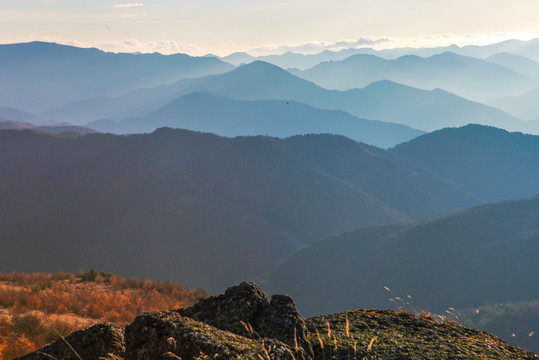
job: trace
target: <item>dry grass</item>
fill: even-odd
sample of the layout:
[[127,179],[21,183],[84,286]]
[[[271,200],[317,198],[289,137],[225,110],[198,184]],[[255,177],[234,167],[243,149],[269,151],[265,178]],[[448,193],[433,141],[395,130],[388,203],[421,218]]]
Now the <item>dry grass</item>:
[[414,317],[414,316],[411,312],[406,309],[402,308],[403,309],[399,309],[396,313],[398,316],[410,318]]
[[429,312],[424,311],[420,311],[416,316],[421,319],[433,322],[437,322],[437,320],[435,316]]
[[460,325],[457,320],[444,316],[442,316],[441,319],[441,323],[446,325],[453,326],[460,326]]
[[116,277],[111,274],[90,272],[78,276],[66,273],[52,274],[26,274],[22,273],[0,274],[0,360],[5,360],[25,354],[72,332],[100,322],[109,321],[122,326],[131,322],[135,316],[143,312],[173,309],[192,305],[206,294],[199,290],[188,290],[173,282],[159,282],[147,280],[127,279]]

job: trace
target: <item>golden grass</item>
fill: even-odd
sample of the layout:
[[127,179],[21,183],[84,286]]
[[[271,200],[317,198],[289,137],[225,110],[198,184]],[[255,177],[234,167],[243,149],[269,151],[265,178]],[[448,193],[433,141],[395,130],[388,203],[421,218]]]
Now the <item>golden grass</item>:
[[372,349],[374,343],[376,339],[376,337],[373,337],[370,341],[367,347],[367,352],[370,352]]
[[436,317],[430,313],[425,311],[421,311],[415,316],[421,319],[433,322],[437,322]]
[[106,278],[98,274],[93,277],[93,281],[83,281],[84,277],[66,273],[50,274],[39,273],[35,274],[13,273],[9,274],[0,274],[0,360],[5,360],[20,356],[37,349],[52,341],[67,335],[72,332],[102,322],[107,321],[122,325],[130,323],[136,315],[146,311],[157,311],[184,307],[192,305],[206,294],[199,290],[188,290],[173,282],[159,282],[147,280],[126,279],[107,274]]

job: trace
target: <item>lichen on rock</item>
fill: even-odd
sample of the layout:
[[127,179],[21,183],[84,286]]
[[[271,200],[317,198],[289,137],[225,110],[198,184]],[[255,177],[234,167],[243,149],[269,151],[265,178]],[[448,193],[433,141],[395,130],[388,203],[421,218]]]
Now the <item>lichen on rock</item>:
[[244,337],[180,315],[176,312],[166,311],[167,312],[148,313],[138,316],[133,323],[126,327],[126,341],[127,345],[126,360],[175,359],[262,359],[266,360],[281,359],[293,359],[292,352],[288,346],[274,339],[263,339],[257,340]]
[[92,359],[111,360],[119,360],[124,359],[125,351],[124,329],[116,325],[109,323],[102,323],[73,333],[50,344],[39,350],[19,358],[21,360],[49,360],[53,359],[64,360],[88,360]]
[[307,329],[304,321],[298,312],[291,297],[284,295],[274,295],[269,303],[264,292],[255,283],[244,282],[236,286],[227,289],[223,295],[216,296],[201,300],[191,308],[177,310],[180,314],[211,325],[223,330],[229,331],[252,339],[267,338],[277,339],[288,345],[294,350],[296,358],[303,359],[312,359],[312,353],[311,345],[308,341]]

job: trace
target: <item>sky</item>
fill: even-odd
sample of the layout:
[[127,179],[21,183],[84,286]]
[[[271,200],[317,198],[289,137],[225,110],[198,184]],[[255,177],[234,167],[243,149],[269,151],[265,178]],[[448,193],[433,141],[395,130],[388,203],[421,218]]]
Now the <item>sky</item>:
[[137,0],[133,1],[107,0],[0,0],[0,43],[10,43],[34,41],[50,41],[84,47],[93,47],[116,52],[136,52],[187,53],[193,55],[204,55],[210,53],[222,56],[236,51],[245,51],[255,55],[291,51],[314,53],[327,49],[338,50],[344,48],[369,46],[377,49],[408,46],[419,47],[478,44],[483,45],[513,38],[525,40],[539,37],[539,0],[285,0]]

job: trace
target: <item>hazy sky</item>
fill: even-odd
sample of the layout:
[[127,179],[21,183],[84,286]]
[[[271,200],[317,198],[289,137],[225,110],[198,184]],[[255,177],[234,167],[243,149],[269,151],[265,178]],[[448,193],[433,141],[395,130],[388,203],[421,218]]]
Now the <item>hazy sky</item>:
[[488,43],[511,38],[531,39],[539,36],[539,0],[285,0],[198,0],[194,1],[176,0],[140,0],[136,2],[105,0],[0,0],[0,43],[25,42],[35,40],[53,41],[83,46],[95,46],[110,51],[183,52],[198,55],[209,53],[224,55],[236,51],[249,51],[256,54],[288,50],[316,52],[328,48],[348,47],[369,44],[378,47],[447,45],[451,44]]

